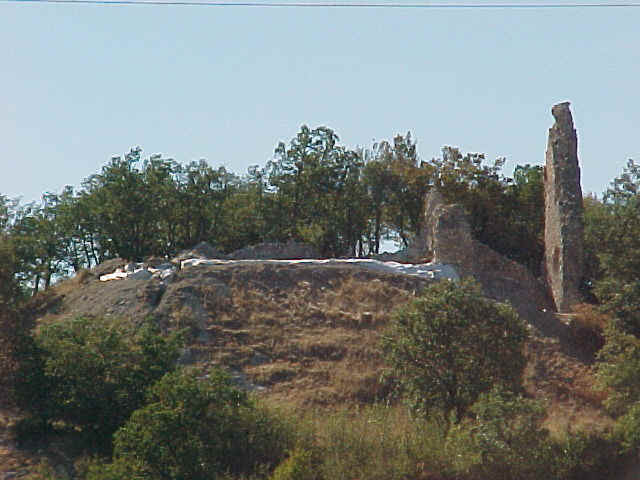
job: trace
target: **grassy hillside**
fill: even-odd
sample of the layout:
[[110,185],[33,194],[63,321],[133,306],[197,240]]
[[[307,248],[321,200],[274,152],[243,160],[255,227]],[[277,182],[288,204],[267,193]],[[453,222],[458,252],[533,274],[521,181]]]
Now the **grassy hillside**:
[[[56,286],[40,299],[42,313],[38,324],[53,323],[63,318],[87,315],[127,317],[138,323],[150,315],[164,330],[187,329],[187,345],[179,362],[197,367],[203,375],[219,365],[229,371],[240,386],[253,392],[267,406],[297,417],[300,423],[313,425],[314,435],[336,435],[336,427],[345,434],[371,436],[383,433],[396,440],[378,447],[392,449],[378,454],[392,454],[398,440],[420,437],[416,424],[398,407],[385,413],[366,410],[366,406],[387,399],[392,385],[380,379],[384,367],[379,348],[380,336],[393,309],[418,293],[429,281],[419,278],[377,273],[344,266],[277,265],[205,266],[183,269],[167,286],[156,280],[128,280],[99,282],[99,275],[113,270],[120,261],[114,260]],[[603,393],[593,390],[594,381],[587,337],[574,327],[573,334],[561,338],[545,337],[534,328],[526,349],[528,361],[524,382],[528,395],[544,402],[547,409],[545,426],[559,439],[568,433],[600,431],[611,425],[611,420],[602,410]],[[13,412],[4,410],[0,427],[0,470],[7,479],[15,472],[29,472],[35,479],[47,464],[68,475],[75,471],[73,463],[83,456],[83,448],[62,434],[18,448],[11,440],[7,428],[14,419]],[[372,419],[382,416],[394,425],[390,431],[382,424],[376,427]],[[590,316],[584,311],[574,319],[574,324],[585,324]],[[436,435],[417,442],[436,442]],[[420,468],[433,473],[437,460],[433,466]],[[353,413],[358,411],[365,412],[359,417]]]

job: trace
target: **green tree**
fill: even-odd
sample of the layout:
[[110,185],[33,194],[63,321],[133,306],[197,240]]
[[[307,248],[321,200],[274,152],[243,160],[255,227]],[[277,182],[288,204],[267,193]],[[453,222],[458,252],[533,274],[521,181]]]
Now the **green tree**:
[[133,413],[128,421],[114,436],[114,452],[112,464],[95,468],[89,475],[88,480],[124,478],[209,480],[221,477],[224,473],[251,474],[259,465],[269,464],[274,465],[281,460],[288,442],[286,431],[272,419],[256,408],[245,393],[233,387],[228,376],[219,371],[211,371],[206,379],[199,379],[191,373],[179,371],[167,375],[154,385],[148,392],[146,405]]
[[604,273],[600,264],[599,254],[603,249],[603,243],[613,225],[611,212],[608,206],[606,205],[594,195],[588,195],[583,198],[584,214],[584,231],[585,285],[587,292],[591,294],[594,285],[604,277]]
[[430,162],[435,169],[434,182],[448,203],[460,203],[469,215],[472,233],[475,238],[500,253],[527,266],[535,274],[539,274],[543,256],[544,214],[544,200],[543,173],[541,167],[528,165],[515,167],[513,179],[504,176],[501,172],[505,162],[504,158],[497,158],[492,165],[486,165],[484,154],[463,154],[456,148],[444,147],[441,159],[435,159]]
[[360,240],[366,224],[357,207],[365,196],[360,184],[360,172],[363,165],[361,155],[338,144],[339,138],[334,131],[326,127],[311,129],[303,124],[299,133],[287,145],[281,141],[275,150],[274,159],[267,166],[269,184],[275,196],[272,206],[279,215],[274,232],[278,236],[273,240],[286,240],[290,238],[314,244],[326,255],[342,255],[350,251],[355,251],[355,244]]
[[110,255],[117,255],[130,260],[141,260],[153,252],[153,246],[157,233],[157,219],[153,214],[150,193],[145,183],[143,174],[136,164],[140,162],[142,150],[136,146],[123,158],[114,156],[109,163],[103,167],[101,173],[93,175],[84,182],[85,191],[92,197],[91,204],[95,210],[95,217],[98,222],[97,228],[103,233],[102,237],[105,243],[102,247],[108,251]]
[[604,403],[609,412],[616,416],[624,415],[631,406],[640,401],[640,339],[633,335],[625,332],[613,323],[605,327],[605,344],[598,354],[597,373],[599,384],[608,390],[608,395]]
[[588,272],[594,285],[593,291],[602,305],[602,309],[616,320],[617,327],[628,333],[640,336],[640,257],[640,194],[640,168],[633,160],[629,160],[621,175],[612,181],[600,203],[595,198],[585,202],[585,238]]
[[606,390],[608,396],[603,403],[607,410],[617,419],[614,428],[614,435],[626,452],[637,450],[640,446],[640,340],[634,335],[624,331],[613,321],[605,329],[605,345],[598,353],[598,361],[596,368],[598,382],[601,388]]
[[109,435],[122,425],[132,412],[143,404],[145,388],[174,368],[182,341],[179,333],[164,338],[149,321],[137,329],[130,321],[101,318],[74,318],[41,327],[35,337],[35,348],[31,351],[30,360],[23,368],[19,390],[22,406],[45,421],[61,420],[72,426],[80,427],[86,431]]
[[[541,274],[541,268],[544,257],[544,218],[545,214],[544,197],[544,172],[541,166],[517,165],[514,170],[513,183],[503,179],[502,184],[506,185],[504,199],[493,198],[500,204],[496,215],[504,215],[504,223],[498,222],[498,226],[490,229],[492,237],[489,243],[498,251],[526,266],[537,276]],[[501,227],[505,228],[501,234],[497,231]]]
[[459,457],[461,463],[466,464],[466,469],[481,478],[490,478],[498,480],[523,479],[537,480],[543,478],[553,478],[554,465],[552,451],[552,445],[547,430],[541,427],[546,414],[543,405],[539,402],[505,390],[498,386],[479,396],[478,400],[469,408],[473,418],[458,425],[449,432],[447,443],[452,455]]
[[392,374],[398,381],[413,408],[425,414],[441,411],[447,421],[453,413],[455,421],[459,421],[481,393],[489,391],[495,384],[504,385],[508,390],[519,391],[521,383],[521,376],[526,362],[523,351],[527,331],[524,323],[509,305],[495,302],[484,297],[478,284],[472,281],[465,280],[458,284],[448,281],[439,282],[428,286],[420,296],[410,301],[394,313],[390,326],[383,337],[383,350]]
[[18,280],[18,271],[19,265],[10,231],[10,219],[12,206],[5,197],[0,196],[0,405],[4,405],[8,402],[12,401],[15,377],[19,367],[20,358],[17,354],[17,347],[29,326],[25,322],[22,306],[24,298],[23,291]]
[[178,221],[181,227],[181,242],[182,248],[190,247],[202,241],[207,241],[213,244],[219,244],[223,242],[226,234],[224,221],[225,211],[225,202],[235,193],[240,182],[239,178],[222,167],[215,169],[208,165],[206,161],[201,160],[197,162],[192,162],[183,169],[179,185],[180,193],[181,217]]

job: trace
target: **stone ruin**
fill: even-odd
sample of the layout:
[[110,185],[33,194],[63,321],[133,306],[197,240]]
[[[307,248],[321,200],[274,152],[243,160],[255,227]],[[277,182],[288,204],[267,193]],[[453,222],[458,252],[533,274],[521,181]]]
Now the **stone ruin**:
[[482,286],[486,295],[499,301],[509,301],[521,316],[532,322],[542,312],[552,307],[544,288],[526,267],[503,256],[472,237],[470,224],[464,208],[457,204],[445,204],[442,195],[434,188],[426,197],[422,230],[408,252],[408,261],[419,261],[428,257],[433,263],[453,265],[461,277],[473,276]]
[[583,234],[584,228],[582,194],[580,184],[580,171],[577,155],[577,138],[568,101],[556,105],[551,109],[556,122],[549,131],[545,171],[545,277],[542,282],[537,280],[527,268],[499,254],[486,245],[472,238],[470,224],[462,205],[446,205],[442,196],[435,188],[426,196],[421,231],[407,251],[407,260],[414,262],[428,261],[455,266],[461,276],[472,276],[482,284],[487,295],[498,300],[509,300],[516,309],[527,318],[531,318],[541,311],[555,310],[561,313],[568,312],[572,306],[581,300],[579,290],[583,274]]
[[579,289],[583,275],[583,234],[584,230],[583,203],[580,181],[580,171],[577,154],[577,138],[568,101],[551,107],[555,122],[549,131],[545,170],[545,259],[544,266],[546,281],[557,311],[561,313],[569,312],[572,306],[580,301]]

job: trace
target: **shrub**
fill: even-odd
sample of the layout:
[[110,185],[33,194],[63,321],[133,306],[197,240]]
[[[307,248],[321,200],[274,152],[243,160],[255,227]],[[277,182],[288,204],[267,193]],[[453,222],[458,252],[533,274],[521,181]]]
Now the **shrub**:
[[240,474],[250,473],[267,463],[276,464],[283,458],[288,438],[286,430],[252,403],[246,393],[232,387],[229,377],[220,372],[212,372],[208,379],[198,379],[193,374],[179,371],[166,375],[149,390],[146,405],[133,413],[128,421],[114,434],[114,452],[113,461],[110,465],[95,466],[89,471],[88,480],[108,480],[136,478],[208,480],[218,478],[225,473]]
[[453,413],[456,420],[460,420],[470,405],[474,403],[481,393],[489,391],[495,383],[505,384],[511,390],[518,390],[521,386],[521,377],[526,362],[523,352],[524,343],[527,336],[526,326],[509,305],[494,302],[484,297],[477,282],[466,280],[458,284],[446,281],[431,285],[417,298],[410,301],[394,313],[390,327],[383,337],[383,349],[393,376],[397,378],[412,407],[425,414],[440,409],[448,420]]
[[489,392],[480,395],[478,400],[469,410],[476,418],[464,422],[451,429],[447,443],[451,458],[458,459],[457,468],[471,473],[479,478],[490,478],[498,480],[550,478],[551,468],[550,462],[551,452],[547,431],[540,427],[545,415],[544,408],[537,402],[496,387]]
[[567,480],[605,479],[618,477],[619,469],[625,465],[620,460],[620,446],[616,440],[607,435],[595,433],[578,433],[552,443],[553,456],[550,460],[554,473],[550,478]]
[[603,403],[610,413],[616,416],[624,415],[631,406],[640,399],[640,339],[619,329],[616,325],[612,324],[605,328],[605,344],[598,354],[597,374],[600,385],[608,390],[608,397]]
[[150,322],[136,329],[131,322],[102,318],[77,318],[42,327],[31,346],[30,361],[24,363],[18,386],[20,401],[27,410],[48,421],[62,421],[71,426],[76,426],[86,431],[108,436],[124,423],[131,413],[142,405],[146,388],[173,368],[178,357],[181,341],[179,333],[164,338]]
[[624,452],[628,452],[637,451],[640,446],[640,402],[636,402],[629,409],[626,414],[619,418],[616,423],[614,432],[615,436],[619,440]]

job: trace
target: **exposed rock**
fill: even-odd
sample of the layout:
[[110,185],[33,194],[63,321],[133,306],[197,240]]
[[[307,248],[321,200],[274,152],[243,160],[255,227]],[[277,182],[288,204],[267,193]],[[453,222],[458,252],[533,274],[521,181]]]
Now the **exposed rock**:
[[267,242],[237,250],[229,255],[229,259],[237,260],[248,259],[279,259],[283,260],[290,259],[307,259],[320,258],[320,254],[313,246],[291,240],[286,243],[271,242]]
[[579,286],[583,275],[583,235],[584,227],[582,193],[580,183],[580,171],[577,154],[577,138],[568,101],[555,105],[552,110],[555,121],[549,132],[545,171],[545,272],[547,284],[558,312],[568,312],[573,305],[580,302]]

